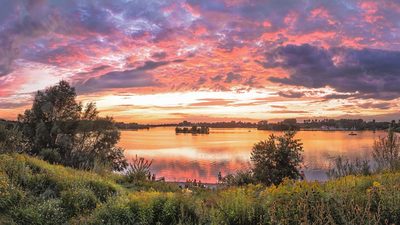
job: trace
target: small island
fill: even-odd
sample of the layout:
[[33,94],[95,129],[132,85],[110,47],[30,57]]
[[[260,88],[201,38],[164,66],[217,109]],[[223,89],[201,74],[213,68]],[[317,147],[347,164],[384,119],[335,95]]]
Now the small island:
[[183,133],[201,134],[209,134],[209,127],[203,126],[192,126],[191,128],[189,127],[181,127],[177,126],[175,129],[176,134]]

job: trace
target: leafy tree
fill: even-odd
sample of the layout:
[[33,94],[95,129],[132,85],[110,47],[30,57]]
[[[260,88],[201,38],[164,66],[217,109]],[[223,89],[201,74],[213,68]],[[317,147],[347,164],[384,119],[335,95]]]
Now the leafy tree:
[[93,169],[95,162],[109,163],[116,170],[121,170],[125,168],[127,164],[124,157],[122,149],[115,146],[118,142],[120,138],[120,133],[116,127],[111,117],[102,118],[98,116],[95,104],[89,103],[84,107],[76,101],[76,93],[74,88],[70,86],[68,82],[61,81],[56,85],[48,88],[43,91],[38,91],[35,96],[32,108],[18,117],[18,121],[23,134],[26,138],[28,147],[27,152],[33,155],[39,155],[50,161],[61,163],[65,165],[83,169]]
[[296,132],[292,131],[288,131],[281,136],[270,135],[268,140],[262,141],[254,145],[251,155],[251,160],[253,164],[253,173],[256,180],[267,185],[278,184],[282,182],[284,178],[297,179],[300,175],[298,168],[303,160],[302,154],[303,150],[302,144],[299,139],[294,139]]

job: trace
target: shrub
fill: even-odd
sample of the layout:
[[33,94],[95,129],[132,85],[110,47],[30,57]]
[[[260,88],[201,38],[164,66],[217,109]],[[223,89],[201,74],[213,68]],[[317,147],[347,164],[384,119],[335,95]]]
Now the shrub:
[[61,161],[61,156],[58,149],[44,148],[46,149],[43,149],[39,152],[39,156],[44,160],[49,162],[53,164],[56,163],[60,163]]
[[262,207],[258,198],[259,192],[257,189],[263,186],[251,186],[251,185],[247,187],[229,189],[221,192],[216,203],[216,205],[212,212],[212,224],[227,224],[225,225],[234,224],[262,224],[266,216],[265,212]]
[[234,174],[230,174],[226,176],[222,179],[222,182],[229,186],[241,186],[245,185],[252,184],[256,183],[256,180],[253,175],[251,170],[239,170]]
[[152,162],[152,161],[145,160],[144,158],[138,158],[137,155],[136,156],[128,166],[126,172],[126,177],[128,182],[136,182],[145,181],[148,177],[150,174],[150,169]]
[[11,217],[13,218],[14,222],[20,225],[41,225],[42,223],[39,212],[38,212],[37,208],[31,205],[27,206],[23,206],[14,208],[11,212],[12,216]]
[[86,186],[91,190],[92,190],[95,195],[101,202],[105,202],[108,198],[116,194],[117,192],[116,188],[111,184],[106,182],[107,181],[95,180],[88,180]]
[[81,214],[85,214],[96,208],[98,201],[95,195],[92,191],[79,187],[72,187],[62,192],[61,195],[62,206],[67,214],[67,215],[71,216],[75,216],[79,213]]
[[24,143],[23,142],[23,138],[22,134],[17,128],[14,124],[10,124],[7,126],[3,124],[0,124],[0,153],[19,153],[23,151],[25,147]]
[[269,139],[255,144],[251,153],[251,160],[253,164],[253,170],[254,178],[258,181],[268,185],[281,183],[284,178],[297,179],[300,175],[298,168],[303,159],[302,155],[303,149],[301,141],[293,138],[297,134],[293,131],[289,131],[281,136],[270,135]]
[[26,186],[29,180],[31,173],[31,171],[29,167],[28,167],[23,159],[23,156],[19,155],[14,155],[10,156],[6,155],[1,155],[0,161],[1,161],[0,167],[8,177],[8,178],[12,184],[17,185]]
[[111,202],[105,205],[98,210],[96,212],[94,215],[93,224],[111,224],[109,225],[116,224],[126,225],[131,224],[138,224],[134,217],[134,215],[131,211],[129,207],[127,206],[126,201],[120,200],[122,199],[118,199],[116,200]]

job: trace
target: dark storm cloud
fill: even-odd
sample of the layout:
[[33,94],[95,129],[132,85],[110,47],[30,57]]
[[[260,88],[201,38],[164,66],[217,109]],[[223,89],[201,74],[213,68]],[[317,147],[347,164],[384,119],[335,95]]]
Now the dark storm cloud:
[[326,49],[305,44],[303,45],[288,45],[279,47],[266,53],[265,61],[260,63],[266,68],[282,68],[288,71],[290,77],[270,77],[269,80],[276,83],[313,88],[319,88],[327,86],[334,88],[337,92],[348,92],[357,93],[358,97],[368,98],[389,99],[394,99],[400,97],[400,52],[372,49],[362,49],[336,48]]

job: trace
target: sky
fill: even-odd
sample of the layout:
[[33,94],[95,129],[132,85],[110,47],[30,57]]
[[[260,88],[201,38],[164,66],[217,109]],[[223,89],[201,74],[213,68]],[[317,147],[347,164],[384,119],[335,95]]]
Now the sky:
[[148,123],[165,123],[183,121],[221,121],[240,120],[244,121],[273,120],[288,118],[356,118],[384,120],[400,119],[400,2],[395,0],[370,1],[342,0],[333,1],[287,0],[123,0],[104,1],[83,0],[0,0],[0,118],[16,119],[17,115],[31,106],[35,91],[51,86],[62,80],[67,80],[74,86],[82,103],[95,102],[101,114],[113,116],[117,121]]

